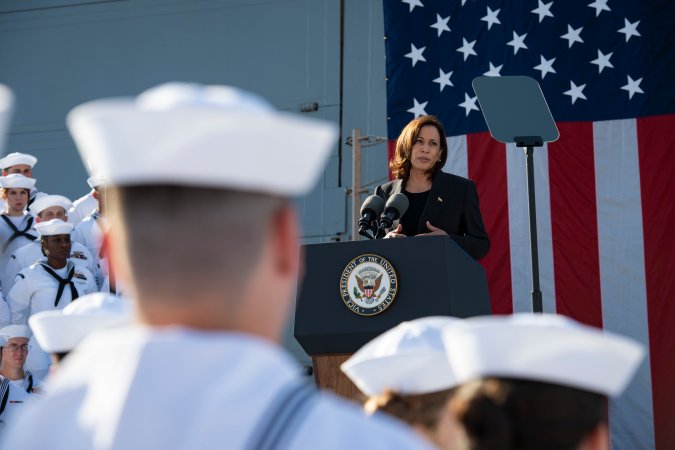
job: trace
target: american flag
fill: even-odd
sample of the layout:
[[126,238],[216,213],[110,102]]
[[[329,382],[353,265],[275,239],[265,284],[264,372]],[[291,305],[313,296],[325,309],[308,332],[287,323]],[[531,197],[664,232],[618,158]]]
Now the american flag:
[[384,0],[389,149],[405,124],[420,114],[435,114],[444,124],[448,133],[449,155],[445,170],[476,181],[483,215],[492,244],[491,252],[481,261],[487,272],[493,312],[530,311],[530,259],[524,151],[491,139],[470,81],[477,76],[528,75],[539,81],[561,134],[559,141],[534,150],[540,268],[544,310],[568,315],[580,321],[627,335],[643,342],[650,354],[626,392],[610,405],[610,426],[613,449],[675,448],[675,246],[675,138],[671,130],[675,130],[675,3],[671,0],[520,0]]

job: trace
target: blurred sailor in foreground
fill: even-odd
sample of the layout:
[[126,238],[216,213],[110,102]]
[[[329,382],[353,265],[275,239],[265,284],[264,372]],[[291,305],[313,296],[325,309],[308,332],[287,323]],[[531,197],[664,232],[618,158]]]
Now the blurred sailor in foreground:
[[368,413],[384,412],[403,420],[440,449],[450,450],[455,448],[457,426],[450,410],[450,404],[457,382],[445,356],[445,350],[442,340],[442,330],[459,319],[436,316],[406,321],[380,335],[361,348],[341,366],[342,370],[368,398],[365,408]]
[[14,420],[16,415],[25,405],[33,394],[38,391],[39,380],[29,371],[23,369],[30,349],[29,339],[31,334],[29,327],[25,325],[10,325],[0,329],[0,354],[1,358],[0,369],[0,434],[6,432],[5,425],[9,421]]
[[466,435],[465,448],[470,450],[487,449],[535,449],[608,450],[607,398],[619,395],[631,380],[644,355],[642,347],[632,339],[580,324],[563,316],[547,315],[517,314],[512,316],[474,317],[444,330],[443,337],[450,365],[458,380],[464,382],[453,398],[451,407]]
[[[279,113],[259,97],[229,87],[168,84],[147,91],[135,99],[99,100],[76,108],[67,119],[84,160],[94,160],[110,183],[111,255],[120,278],[128,282],[141,324],[135,328],[97,333],[83,342],[55,373],[46,398],[9,433],[5,449],[174,449],[247,448],[370,449],[426,448],[413,433],[384,418],[366,418],[357,408],[327,396],[314,394],[298,374],[298,366],[277,346],[289,312],[300,266],[297,219],[290,197],[307,193],[318,178],[337,136],[334,125]],[[196,219],[204,239],[186,239],[194,233]],[[40,433],[27,432],[39,422]]]
[[0,84],[0,153],[3,153],[5,143],[9,128],[11,115],[12,113],[14,101],[14,97],[11,90],[3,84]]
[[54,371],[65,357],[88,335],[97,330],[107,329],[130,324],[132,317],[132,311],[128,301],[122,297],[100,292],[86,295],[71,303],[62,310],[43,311],[34,315],[29,318],[29,324],[37,342],[44,351],[50,353],[52,358],[51,370]]

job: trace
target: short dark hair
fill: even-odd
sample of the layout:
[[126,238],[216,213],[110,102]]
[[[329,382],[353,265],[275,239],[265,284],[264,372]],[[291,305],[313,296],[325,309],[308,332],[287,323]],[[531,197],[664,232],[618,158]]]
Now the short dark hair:
[[183,298],[188,301],[196,297],[200,286],[215,280],[228,287],[228,296],[236,296],[237,289],[242,286],[259,258],[272,215],[288,205],[287,199],[270,195],[209,188],[169,185],[135,186],[116,188],[110,193],[114,212],[110,215],[120,221],[126,246],[123,250],[127,254],[139,302],[151,292],[156,296],[164,291],[168,302],[172,298]]

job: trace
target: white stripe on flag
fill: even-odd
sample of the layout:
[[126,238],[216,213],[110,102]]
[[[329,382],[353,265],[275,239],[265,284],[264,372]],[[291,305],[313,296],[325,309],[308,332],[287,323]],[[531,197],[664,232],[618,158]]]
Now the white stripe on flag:
[[446,139],[448,147],[448,157],[445,165],[442,170],[445,172],[460,176],[468,179],[468,167],[467,144],[466,135],[461,135],[459,136],[451,136]]
[[[512,144],[507,144],[507,165],[510,245],[513,299],[513,312],[532,312],[531,293],[531,259],[528,208],[528,198],[524,150]],[[550,193],[548,165],[548,146],[534,149],[535,185],[540,283],[542,294],[544,312],[555,313],[555,288],[551,226]]]
[[[640,182],[636,121],[626,120],[597,122],[593,124],[600,272],[603,324],[604,328],[633,338],[644,344],[645,350],[649,351],[649,343]],[[649,357],[647,356],[636,376],[622,396],[610,404],[610,423],[613,448],[645,449],[654,447],[652,392]],[[621,435],[616,434],[621,429]]]

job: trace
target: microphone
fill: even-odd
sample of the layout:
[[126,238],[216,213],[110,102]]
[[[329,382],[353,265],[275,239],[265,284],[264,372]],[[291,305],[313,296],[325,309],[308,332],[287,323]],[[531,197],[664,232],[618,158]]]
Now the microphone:
[[359,230],[359,234],[372,240],[377,232],[377,219],[382,213],[385,207],[385,201],[379,195],[370,195],[364,202],[360,210],[361,217],[358,222]]
[[[394,221],[398,219],[407,211],[409,204],[408,198],[403,193],[398,193],[391,196],[386,203],[382,216],[381,214],[378,231],[378,237],[383,237],[386,229],[392,227]],[[381,232],[382,236],[379,236]]]

